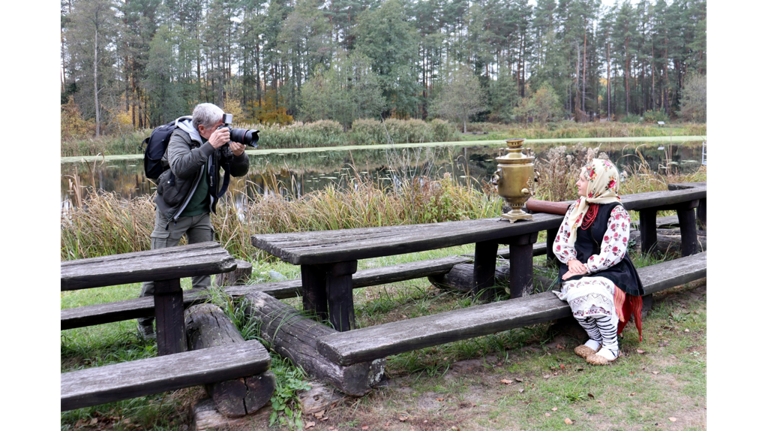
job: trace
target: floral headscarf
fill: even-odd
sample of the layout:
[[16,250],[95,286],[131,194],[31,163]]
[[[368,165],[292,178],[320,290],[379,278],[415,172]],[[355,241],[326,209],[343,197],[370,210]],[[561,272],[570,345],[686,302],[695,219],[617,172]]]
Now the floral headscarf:
[[582,169],[580,173],[588,179],[587,192],[587,197],[581,196],[576,203],[576,207],[569,217],[569,223],[571,227],[571,232],[568,238],[568,244],[573,245],[576,240],[577,229],[581,226],[584,217],[589,207],[589,204],[606,204],[621,201],[618,195],[619,177],[618,170],[610,160],[602,159],[594,159]]

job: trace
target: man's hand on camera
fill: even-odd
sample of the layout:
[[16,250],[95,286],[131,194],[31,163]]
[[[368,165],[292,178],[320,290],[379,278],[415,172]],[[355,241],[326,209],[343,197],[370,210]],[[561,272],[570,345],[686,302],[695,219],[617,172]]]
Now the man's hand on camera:
[[245,145],[234,141],[233,140],[230,144],[230,149],[232,152],[235,157],[242,155],[245,150]]
[[208,141],[216,149],[217,149],[228,143],[230,139],[229,129],[225,128],[220,128],[222,129],[218,129],[212,133]]

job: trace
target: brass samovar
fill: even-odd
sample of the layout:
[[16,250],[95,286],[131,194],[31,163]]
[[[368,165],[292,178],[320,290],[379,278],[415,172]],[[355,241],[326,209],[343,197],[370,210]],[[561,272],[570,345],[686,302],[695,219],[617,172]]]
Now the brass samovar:
[[498,163],[497,170],[493,177],[492,182],[496,187],[497,192],[512,209],[508,212],[501,215],[501,217],[509,220],[513,223],[519,220],[532,220],[532,215],[521,210],[530,197],[534,195],[534,183],[535,179],[534,164],[535,158],[530,148],[526,148],[527,154],[524,154],[522,146],[525,139],[510,139],[506,141],[508,147],[506,155],[495,158]]

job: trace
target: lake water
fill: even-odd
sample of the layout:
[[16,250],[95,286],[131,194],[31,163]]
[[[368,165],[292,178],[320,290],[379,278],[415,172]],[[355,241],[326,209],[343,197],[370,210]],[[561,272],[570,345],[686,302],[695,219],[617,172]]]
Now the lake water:
[[[331,184],[345,186],[358,176],[365,176],[384,183],[396,184],[405,176],[422,175],[437,179],[449,172],[454,178],[469,179],[471,183],[489,182],[498,165],[494,158],[504,154],[503,145],[495,146],[440,147],[376,150],[354,150],[294,153],[287,150],[283,153],[260,154],[259,150],[249,151],[250,168],[247,177],[232,179],[231,188],[236,194],[263,194],[274,193],[291,198],[322,189]],[[71,205],[75,176],[81,185],[116,193],[125,199],[153,193],[154,185],[144,177],[142,159],[134,159],[99,162],[71,162],[61,164],[61,204],[64,209]],[[666,143],[601,143],[600,148],[623,170],[640,163],[640,155],[655,170],[673,169],[682,173],[695,172],[702,164],[702,142]],[[555,145],[535,144],[536,158],[545,159],[547,150]],[[566,144],[567,152],[574,148],[574,144]],[[597,144],[588,144],[587,147],[596,148]]]

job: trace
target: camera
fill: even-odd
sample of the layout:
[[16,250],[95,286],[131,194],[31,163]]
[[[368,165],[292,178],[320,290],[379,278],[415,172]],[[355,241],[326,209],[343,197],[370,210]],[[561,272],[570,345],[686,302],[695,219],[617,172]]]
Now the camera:
[[230,140],[255,148],[259,148],[257,144],[259,138],[258,134],[259,130],[238,129],[230,127],[233,119],[233,115],[225,113],[222,119],[223,124],[216,129],[229,128]]

